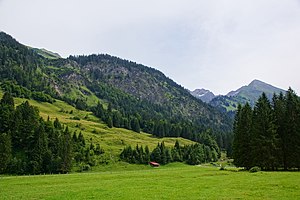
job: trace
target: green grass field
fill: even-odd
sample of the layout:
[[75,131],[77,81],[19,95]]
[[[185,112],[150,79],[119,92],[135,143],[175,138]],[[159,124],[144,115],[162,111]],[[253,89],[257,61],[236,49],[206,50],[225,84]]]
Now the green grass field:
[[262,172],[252,173],[232,170],[220,171],[218,167],[200,166],[191,166],[175,163],[158,168],[152,168],[148,166],[128,165],[128,169],[116,170],[112,169],[111,171],[105,172],[58,175],[18,176],[0,177],[0,199],[100,199],[173,199],[273,199],[300,199],[300,172]]

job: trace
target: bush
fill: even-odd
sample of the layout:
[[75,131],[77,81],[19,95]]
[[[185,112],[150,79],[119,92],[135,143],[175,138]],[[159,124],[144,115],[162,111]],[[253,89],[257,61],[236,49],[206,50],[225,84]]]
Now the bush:
[[261,171],[261,168],[257,166],[253,167],[248,171],[251,173],[253,173]]
[[89,164],[81,163],[80,162],[79,168],[79,172],[87,171],[91,170],[91,166]]
[[223,165],[221,165],[220,168],[220,170],[225,170],[225,166]]
[[71,119],[75,120],[79,120],[81,119],[77,116],[72,117]]

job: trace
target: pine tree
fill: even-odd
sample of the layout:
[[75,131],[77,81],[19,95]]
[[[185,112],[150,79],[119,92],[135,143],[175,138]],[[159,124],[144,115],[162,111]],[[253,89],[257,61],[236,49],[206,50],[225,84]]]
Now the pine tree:
[[43,121],[41,118],[39,126],[35,129],[34,136],[33,141],[34,139],[34,146],[30,153],[31,161],[30,160],[31,165],[30,170],[31,168],[31,173],[36,174],[43,172],[45,172],[45,169],[43,169],[43,164],[45,157],[45,155],[48,149],[47,138],[44,127],[43,122]]
[[0,173],[4,173],[5,172],[8,165],[11,159],[12,155],[11,156],[12,151],[11,146],[11,138],[9,133],[0,133]]
[[109,128],[112,128],[113,127],[113,123],[112,118],[110,115],[107,119],[107,124]]
[[12,130],[13,118],[15,110],[14,105],[14,101],[10,93],[5,93],[3,97],[0,101],[0,133],[7,133]]
[[161,163],[162,160],[161,155],[162,154],[161,149],[159,145],[159,143],[157,146],[152,152],[150,156],[151,161],[155,161],[156,162]]
[[12,107],[13,109],[14,107],[14,102],[13,98],[10,93],[6,92],[5,92],[0,102],[1,105],[8,105]]
[[79,141],[80,145],[84,147],[85,145],[85,140],[83,135],[81,131],[80,132],[78,138],[78,143]]
[[286,121],[285,122],[286,126],[285,127],[285,138],[286,138],[285,142],[286,148],[285,147],[286,153],[286,167],[289,168],[295,167],[300,168],[300,145],[299,147],[300,141],[300,100],[299,98],[291,88],[290,87],[286,94],[286,112],[284,116]]
[[255,106],[253,114],[253,134],[252,153],[253,163],[258,166],[264,169],[274,169],[274,167],[278,165],[277,159],[278,149],[278,136],[276,132],[276,129],[274,115],[269,101],[264,92],[258,100]]
[[238,111],[237,111],[234,123],[234,139],[233,146],[234,150],[233,152],[234,164],[239,167],[246,167],[244,168],[249,169],[252,167],[251,142],[253,138],[252,133],[252,110],[249,104],[247,102],[244,107],[238,106]]
[[145,164],[146,164],[150,162],[150,151],[148,146],[146,144],[145,151]]
[[279,146],[280,150],[278,153],[278,162],[280,166],[280,167],[284,167],[284,170],[287,170],[288,166],[287,163],[287,159],[288,151],[287,153],[288,147],[288,139],[289,141],[288,135],[286,131],[288,126],[286,116],[286,100],[283,94],[281,92],[278,96],[274,94],[272,101],[273,99],[273,107],[275,120],[276,128],[277,128],[276,132],[278,133],[279,137]]
[[61,145],[60,150],[61,148],[60,154],[61,159],[62,157],[61,170],[64,174],[65,173],[69,172],[72,166],[72,140],[71,135],[67,127],[63,133],[62,137],[61,138]]
[[134,117],[134,118],[131,119],[131,126],[132,130],[138,133],[140,133],[140,125],[138,119]]

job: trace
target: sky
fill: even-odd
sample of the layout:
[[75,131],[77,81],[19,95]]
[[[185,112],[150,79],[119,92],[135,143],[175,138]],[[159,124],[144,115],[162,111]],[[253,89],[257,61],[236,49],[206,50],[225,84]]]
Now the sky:
[[63,58],[72,55],[84,55],[105,53],[146,65],[157,69],[187,89],[206,88],[217,94],[225,94],[242,86],[249,84],[252,80],[257,79],[284,89],[291,87],[300,95],[300,0],[184,0],[153,0],[149,1],[141,0],[22,0],[0,0],[0,30],[10,34],[20,42],[33,47],[44,48],[59,53]]

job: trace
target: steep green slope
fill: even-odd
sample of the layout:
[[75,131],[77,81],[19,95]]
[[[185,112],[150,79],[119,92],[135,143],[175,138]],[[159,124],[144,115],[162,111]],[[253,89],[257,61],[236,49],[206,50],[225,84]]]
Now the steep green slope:
[[[9,91],[16,97],[24,97],[50,103],[57,99],[64,101],[80,110],[92,111],[106,123],[112,126],[150,133],[160,137],[169,136],[177,137],[179,136],[201,142],[200,134],[210,129],[212,135],[231,131],[232,120],[211,106],[200,101],[194,97],[186,90],[157,70],[125,60],[107,55],[78,56],[78,57],[71,56],[67,59],[60,58],[56,59],[50,59],[40,55],[35,51],[19,43],[9,35],[2,32],[0,34],[0,70],[1,86],[5,91]],[[104,112],[100,109],[104,107]]]
[[[102,122],[90,112],[86,111],[79,110],[72,106],[62,101],[58,100],[52,104],[45,102],[40,102],[33,100],[29,100],[30,104],[38,108],[42,117],[46,120],[50,118],[53,122],[57,117],[61,123],[69,127],[72,132],[77,131],[77,133],[82,132],[88,144],[92,141],[95,143],[99,143],[105,152],[104,158],[109,162],[114,162],[118,161],[121,150],[125,147],[129,145],[133,146],[140,145],[144,146],[148,145],[151,150],[155,148],[158,142],[164,141],[166,146],[170,147],[174,145],[177,139],[181,145],[185,145],[192,144],[192,141],[181,138],[156,138],[149,134],[145,133],[137,133],[133,131],[120,128],[108,128],[108,126]],[[14,98],[16,107],[18,105],[29,99],[19,98]],[[4,94],[0,89],[0,100]]]
[[[227,118],[215,109],[192,96],[188,91],[173,81],[157,70],[132,62],[108,55],[92,55],[90,56],[81,56],[75,57],[71,56],[69,59],[74,61],[79,64],[81,71],[92,83],[105,84],[116,88],[134,97],[141,102],[153,104],[158,108],[159,113],[163,113],[164,119],[175,120],[177,118],[192,122],[204,128],[209,128],[221,130],[230,130],[230,123]],[[90,90],[94,90],[97,91],[93,85],[89,85]],[[146,112],[150,112],[154,109],[151,109]]]
[[27,47],[30,48],[35,52],[40,55],[48,59],[58,59],[62,57],[58,54],[45,49],[42,49]]

